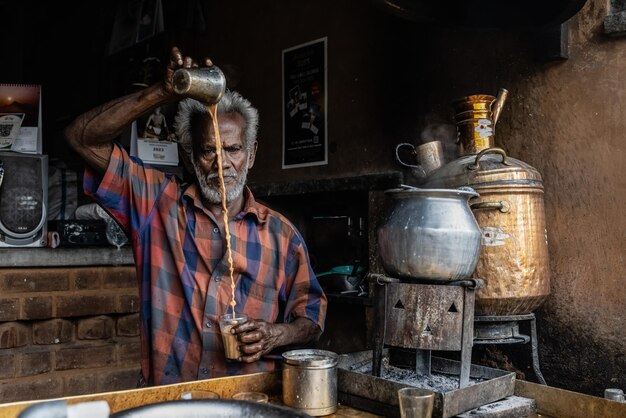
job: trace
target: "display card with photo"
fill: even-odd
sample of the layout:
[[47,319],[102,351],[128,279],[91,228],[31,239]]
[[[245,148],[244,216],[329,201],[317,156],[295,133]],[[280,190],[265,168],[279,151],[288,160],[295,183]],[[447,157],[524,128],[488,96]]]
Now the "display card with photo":
[[131,134],[131,155],[139,158],[146,163],[160,165],[178,165],[179,161],[178,152],[178,143],[176,135],[173,128],[173,120],[175,109],[170,106],[156,107],[150,114],[144,116],[133,123],[133,131]]
[[42,130],[41,85],[0,84],[0,150],[8,150],[25,153],[42,154]]

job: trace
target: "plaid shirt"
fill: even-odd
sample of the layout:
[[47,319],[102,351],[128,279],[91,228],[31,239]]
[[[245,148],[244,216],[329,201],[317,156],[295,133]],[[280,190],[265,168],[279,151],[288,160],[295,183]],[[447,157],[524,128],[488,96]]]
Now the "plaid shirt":
[[[84,182],[85,193],[106,209],[120,224],[130,237],[139,281],[143,378],[154,384],[166,384],[205,378],[272,370],[276,367],[273,359],[265,359],[252,363],[226,362],[218,321],[219,316],[230,309],[231,287],[225,242],[211,213],[202,206],[198,186],[180,184],[177,178],[146,166],[140,160],[131,157],[116,143],[107,170],[102,178],[87,167]],[[288,322],[297,317],[309,318],[323,330],[326,309],[326,298],[311,268],[305,243],[295,227],[280,214],[256,202],[250,191],[245,188],[245,209],[229,222],[234,263],[236,312],[269,322]]]

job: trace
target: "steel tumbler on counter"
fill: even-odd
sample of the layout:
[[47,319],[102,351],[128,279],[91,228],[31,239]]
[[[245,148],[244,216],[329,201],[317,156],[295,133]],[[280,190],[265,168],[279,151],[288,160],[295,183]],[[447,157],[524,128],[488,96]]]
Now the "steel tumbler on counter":
[[330,351],[314,349],[289,350],[283,354],[283,366],[282,377],[283,399],[284,404],[313,416],[319,416],[333,414],[337,409],[337,371],[338,355]]

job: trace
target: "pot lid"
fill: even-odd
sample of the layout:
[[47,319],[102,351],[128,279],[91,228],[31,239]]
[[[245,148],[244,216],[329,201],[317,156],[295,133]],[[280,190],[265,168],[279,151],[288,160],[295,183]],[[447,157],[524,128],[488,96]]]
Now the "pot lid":
[[479,196],[479,194],[470,187],[465,187],[445,189],[429,188],[421,188],[410,186],[401,185],[401,188],[391,189],[385,191],[385,194],[389,195],[394,198],[398,199],[420,197],[458,198],[462,197],[466,199]]
[[298,350],[293,350],[282,353],[284,363],[301,367],[315,368],[322,367],[334,367],[338,361],[338,355],[331,351],[315,349],[302,349]]
[[543,188],[541,175],[535,168],[524,162],[507,156],[505,151],[500,148],[488,148],[479,153],[461,157],[443,166],[434,172],[425,180],[424,187],[452,187],[469,186],[473,188],[496,187],[500,186],[513,187],[536,187]]

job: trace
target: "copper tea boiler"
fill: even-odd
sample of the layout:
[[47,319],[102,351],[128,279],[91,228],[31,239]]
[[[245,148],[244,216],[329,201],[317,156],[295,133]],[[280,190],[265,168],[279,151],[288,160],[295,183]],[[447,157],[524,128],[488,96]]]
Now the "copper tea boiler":
[[[531,313],[545,301],[550,291],[550,281],[547,236],[543,195],[544,191],[541,175],[535,168],[519,160],[509,157],[503,149],[494,146],[492,105],[496,97],[480,95],[465,97],[465,102],[479,100],[477,105],[456,101],[457,123],[460,139],[465,155],[445,165],[428,177],[422,187],[447,188],[466,186],[472,187],[480,196],[471,200],[470,205],[482,232],[482,246],[474,276],[485,280],[485,286],[476,292],[476,315],[518,315]],[[478,126],[470,129],[465,126],[473,119],[486,119],[485,126],[491,129]],[[472,115],[471,106],[479,107]]]

